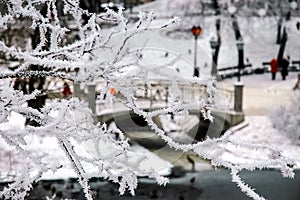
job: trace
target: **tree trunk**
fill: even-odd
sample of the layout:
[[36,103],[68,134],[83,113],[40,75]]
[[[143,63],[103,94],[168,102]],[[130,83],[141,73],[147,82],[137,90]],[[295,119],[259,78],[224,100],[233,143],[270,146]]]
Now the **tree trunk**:
[[218,44],[217,44],[213,58],[213,61],[216,66],[217,66],[218,62],[218,56],[221,43],[221,39],[219,36],[217,42],[218,40]]
[[215,48],[215,50],[213,54],[213,61],[211,75],[217,77],[218,77],[218,56],[221,44],[220,26],[221,21],[219,20],[221,19],[217,19],[216,22],[217,39],[217,44]]
[[283,59],[284,51],[285,51],[285,47],[288,37],[287,33],[285,28],[284,27],[281,40],[280,47],[279,49],[277,58],[279,65],[280,66]]
[[220,13],[220,8],[218,2],[218,0],[212,0],[213,7],[215,11],[215,15],[219,15]]
[[96,4],[95,0],[90,0],[90,7],[89,11],[93,13],[97,12],[96,11]]
[[277,35],[276,44],[281,44],[281,36],[282,22],[282,18],[280,18],[278,22],[277,29]]
[[[240,70],[244,68],[244,52],[243,45],[240,50],[238,47],[238,71],[237,75],[238,77],[238,81],[240,81]],[[233,23],[232,23],[235,35],[236,40],[237,42],[241,40],[242,42],[242,37],[239,27],[237,19],[233,16],[234,18]]]
[[125,11],[128,7],[128,0],[123,0],[123,6],[125,9]]
[[236,18],[233,16],[233,18],[234,18],[232,23],[233,27],[233,28],[235,35],[236,40],[239,40],[241,37],[241,35],[238,23]]
[[215,58],[214,62],[217,66],[218,61],[218,57],[219,51],[221,44],[221,37],[220,30],[221,20],[219,19],[217,19],[216,22],[217,38],[217,44],[214,56]]
[[97,14],[98,13],[99,13],[101,8],[102,2],[102,0],[96,0],[95,5]]

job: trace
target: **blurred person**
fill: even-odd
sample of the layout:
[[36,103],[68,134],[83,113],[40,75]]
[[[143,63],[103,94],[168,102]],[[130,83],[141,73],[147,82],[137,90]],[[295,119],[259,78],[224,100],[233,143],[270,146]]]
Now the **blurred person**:
[[271,72],[272,76],[272,80],[275,80],[276,78],[276,74],[278,70],[278,63],[277,59],[273,58],[270,62]]
[[67,82],[64,82],[63,88],[62,91],[63,97],[66,98],[70,97],[72,94],[71,90]]
[[282,80],[285,80],[287,75],[288,75],[289,60],[287,58],[283,58],[280,65],[281,69]]

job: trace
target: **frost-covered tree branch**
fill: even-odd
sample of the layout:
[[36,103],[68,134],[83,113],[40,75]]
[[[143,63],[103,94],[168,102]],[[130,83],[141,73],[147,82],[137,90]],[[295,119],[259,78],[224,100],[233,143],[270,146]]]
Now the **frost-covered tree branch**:
[[[298,100],[300,96],[300,92],[298,90],[294,90],[289,97],[290,99],[289,103],[281,105],[280,107],[275,110],[273,110],[269,116],[273,125],[273,127],[285,135],[294,143],[298,145],[299,145],[300,134],[298,130],[298,128],[300,124],[300,117],[299,115],[300,107],[298,104]],[[274,116],[281,116],[280,119],[279,119]]]
[[[6,10],[1,14],[0,23],[0,29],[8,29],[18,22],[29,22],[30,26],[25,29],[32,37],[36,45],[24,49],[15,44],[8,43],[3,38],[0,42],[0,51],[9,59],[16,59],[20,62],[16,69],[9,71],[1,71],[0,76],[0,123],[4,124],[14,112],[37,122],[39,126],[27,126],[22,129],[11,128],[0,131],[0,137],[16,151],[20,152],[26,162],[26,166],[6,189],[1,192],[2,197],[16,199],[25,198],[33,182],[38,180],[47,172],[54,172],[66,166],[58,160],[54,161],[50,159],[51,152],[36,152],[30,149],[29,136],[54,138],[78,177],[87,199],[92,199],[92,193],[88,182],[91,177],[98,176],[119,184],[119,192],[123,195],[127,189],[133,195],[138,183],[137,176],[141,175],[156,179],[158,184],[163,185],[169,181],[165,178],[160,176],[156,171],[141,169],[140,164],[145,158],[134,160],[130,159],[133,152],[124,134],[119,130],[94,121],[93,114],[86,104],[75,98],[68,100],[59,100],[49,101],[42,109],[35,109],[27,106],[26,102],[39,96],[42,91],[35,91],[29,95],[13,89],[13,78],[39,76],[55,77],[85,84],[101,82],[100,98],[106,97],[121,103],[138,115],[144,118],[153,131],[159,136],[171,147],[185,152],[192,151],[204,158],[210,160],[213,166],[223,166],[231,170],[233,181],[249,196],[258,199],[258,195],[239,178],[238,172],[243,169],[251,170],[272,167],[280,167],[284,175],[293,176],[291,162],[281,155],[279,150],[264,145],[252,144],[230,139],[227,134],[219,138],[208,139],[195,144],[182,144],[173,140],[166,132],[155,123],[154,118],[161,115],[181,113],[187,113],[192,109],[199,110],[203,117],[212,121],[211,108],[216,106],[215,95],[216,91],[213,81],[209,79],[183,77],[174,69],[173,65],[179,57],[165,63],[161,63],[149,66],[141,61],[139,55],[144,48],[143,44],[133,51],[130,44],[136,37],[146,32],[159,30],[167,28],[179,19],[174,18],[163,24],[154,25],[154,13],[140,13],[137,23],[129,23],[123,15],[122,8],[117,12],[107,9],[106,13],[99,14],[91,13],[80,8],[77,0],[63,0],[63,17],[58,12],[55,0],[38,1],[34,0],[11,0],[5,2]],[[168,80],[170,99],[165,107],[151,111],[146,111],[137,105],[141,99],[133,94],[140,88],[136,81],[151,88],[151,78],[154,74]],[[230,153],[229,146],[233,146],[249,151],[261,149],[269,152],[267,159],[263,161],[257,160],[250,164],[244,163],[233,163],[222,156],[226,153]],[[205,88],[206,95],[195,101],[186,101],[179,93],[181,83],[200,86]],[[94,153],[90,154],[82,150],[81,146],[88,144]],[[109,93],[112,87],[120,94],[115,96]],[[32,66],[40,66],[39,70],[32,70]],[[114,138],[113,134],[119,134],[118,139]],[[111,28],[102,28],[106,24]]]

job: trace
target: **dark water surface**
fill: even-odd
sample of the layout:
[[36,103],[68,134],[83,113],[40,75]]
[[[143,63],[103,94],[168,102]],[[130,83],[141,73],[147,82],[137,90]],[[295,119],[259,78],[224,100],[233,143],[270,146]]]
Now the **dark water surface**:
[[[229,170],[221,169],[215,170],[208,170],[192,173],[187,172],[183,177],[174,177],[170,178],[170,183],[165,187],[159,186],[152,180],[141,178],[136,192],[136,196],[134,197],[127,193],[123,196],[119,196],[118,189],[118,185],[107,182],[97,178],[93,178],[90,183],[95,199],[108,200],[127,200],[131,199],[136,200],[148,200],[152,199],[169,200],[249,200],[249,198],[239,190],[235,184],[231,182],[230,174]],[[296,170],[296,175],[294,179],[283,178],[279,170],[263,170],[254,172],[242,171],[240,174],[242,178],[260,194],[267,199],[272,200],[300,200],[300,170]],[[41,181],[34,185],[33,189],[27,199],[46,199],[46,196],[50,197],[54,194],[57,196],[53,199],[84,199],[83,193],[76,179],[69,179],[67,180],[53,180]],[[1,184],[1,189],[5,184]]]

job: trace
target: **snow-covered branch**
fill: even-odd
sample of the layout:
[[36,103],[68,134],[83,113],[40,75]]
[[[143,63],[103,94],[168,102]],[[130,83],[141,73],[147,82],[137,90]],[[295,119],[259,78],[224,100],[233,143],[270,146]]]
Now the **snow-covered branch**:
[[[66,158],[78,177],[87,199],[93,199],[88,180],[95,175],[119,184],[120,194],[124,194],[127,189],[134,196],[134,191],[137,187],[137,176],[141,175],[153,178],[161,185],[165,185],[169,181],[153,170],[147,170],[141,169],[140,164],[146,158],[142,156],[136,160],[132,159],[133,152],[126,138],[120,130],[94,121],[94,115],[84,102],[80,101],[76,98],[49,101],[44,107],[36,108],[30,107],[26,103],[41,96],[42,92],[36,90],[29,95],[13,89],[13,78],[28,77],[55,77],[85,84],[101,82],[102,86],[100,97],[110,98],[114,101],[122,103],[136,114],[144,118],[153,131],[171,147],[185,152],[192,151],[202,157],[211,161],[212,165],[228,167],[232,172],[233,180],[251,197],[258,199],[257,194],[241,181],[237,173],[244,168],[250,170],[271,167],[280,167],[284,175],[292,176],[292,162],[284,158],[278,150],[264,145],[251,144],[230,139],[227,134],[220,138],[208,139],[195,144],[182,144],[174,140],[161,128],[155,123],[154,118],[163,115],[182,113],[188,113],[190,109],[198,110],[205,119],[213,120],[210,108],[216,104],[215,97],[216,90],[212,79],[192,78],[182,77],[172,66],[182,57],[178,56],[164,63],[150,65],[141,61],[139,55],[145,48],[144,44],[140,45],[137,50],[132,50],[130,44],[135,38],[144,33],[164,29],[176,22],[179,18],[174,18],[165,23],[158,25],[154,25],[154,16],[152,12],[139,14],[140,20],[133,24],[128,22],[124,16],[121,9],[117,12],[107,9],[106,13],[99,14],[91,13],[79,7],[79,0],[63,0],[63,12],[65,16],[60,15],[57,9],[55,0],[46,0],[42,1],[32,0],[11,0],[6,2],[6,10],[0,18],[0,29],[7,29],[14,26],[16,22],[30,21],[30,27],[25,27],[24,31],[31,35],[31,48],[25,49],[4,40],[0,40],[0,50],[7,60],[13,59],[19,61],[19,65],[13,70],[0,72],[0,123],[5,124],[13,113],[17,113],[28,119],[36,122],[37,126],[26,126],[21,129],[10,128],[0,129],[0,138],[6,142],[14,150],[20,152],[26,162],[26,168],[17,172],[20,174],[8,188],[4,189],[0,194],[6,198],[25,198],[33,182],[39,180],[46,172],[55,172],[67,164],[51,158],[51,152],[47,152],[46,148],[36,152],[31,148],[30,137],[50,137],[56,141],[60,151],[64,152]],[[146,111],[137,105],[141,99],[134,95],[141,85],[151,87],[150,78],[154,75],[161,77],[167,81],[170,98],[165,107],[150,111]],[[264,161],[258,160],[250,164],[228,162],[223,155],[229,152],[228,146],[233,146],[250,151],[261,149],[268,151],[270,156]],[[198,99],[187,102],[180,94],[180,85],[183,83],[191,87],[196,85],[205,89],[205,94]],[[118,95],[109,94],[111,88],[117,91]],[[104,24],[110,28],[103,28]]]

